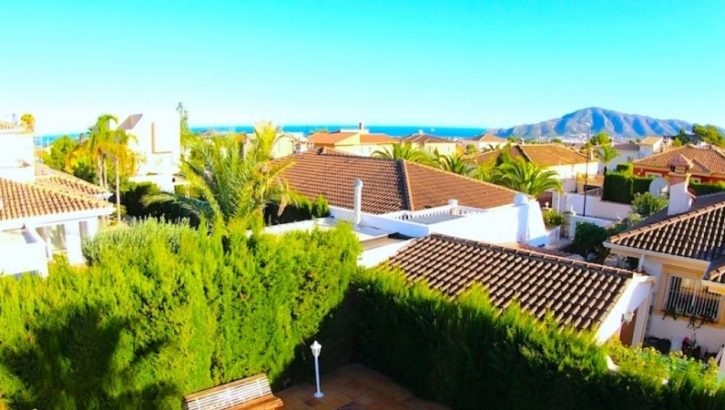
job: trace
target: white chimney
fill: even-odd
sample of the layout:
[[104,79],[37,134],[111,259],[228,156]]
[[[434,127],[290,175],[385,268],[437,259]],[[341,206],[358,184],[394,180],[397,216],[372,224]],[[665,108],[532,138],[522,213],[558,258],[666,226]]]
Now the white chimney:
[[362,195],[363,183],[361,179],[356,179],[354,187],[354,224],[358,226],[361,222],[362,216]]
[[681,154],[673,158],[668,164],[670,171],[668,175],[669,179],[669,192],[668,215],[677,215],[689,211],[692,204],[692,197],[688,190],[688,186],[690,171],[693,165],[689,159]]

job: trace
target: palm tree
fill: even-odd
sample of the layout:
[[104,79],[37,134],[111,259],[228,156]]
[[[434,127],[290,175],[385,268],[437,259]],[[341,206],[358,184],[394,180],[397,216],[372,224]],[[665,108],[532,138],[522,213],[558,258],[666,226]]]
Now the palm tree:
[[190,158],[181,162],[181,170],[192,190],[198,194],[198,198],[180,196],[168,193],[164,193],[148,197],[143,200],[147,204],[158,202],[174,201],[191,213],[220,229],[233,220],[243,220],[251,216],[260,220],[263,216],[265,207],[273,202],[279,204],[278,212],[282,212],[287,204],[296,202],[297,197],[289,188],[281,173],[293,164],[289,162],[272,161],[272,149],[278,137],[278,129],[268,122],[257,126],[253,134],[248,140],[248,149],[244,150],[243,142],[233,136],[216,137],[213,141],[199,140],[193,143]]
[[505,162],[493,169],[492,174],[492,182],[532,196],[538,196],[544,192],[552,189],[561,190],[561,184],[557,177],[557,172],[540,167],[535,164],[527,161],[523,158],[517,158]]
[[606,175],[607,169],[607,165],[619,155],[619,152],[610,145],[603,145],[598,149],[597,153],[599,158],[604,164],[604,172]]
[[410,142],[401,142],[381,150],[377,150],[371,154],[373,157],[400,160],[407,160],[413,162],[428,164],[432,162],[431,156],[426,152],[413,146]]
[[459,154],[454,154],[446,156],[438,156],[439,167],[444,170],[450,172],[466,176],[470,176],[474,174],[475,168],[470,159],[462,156]]

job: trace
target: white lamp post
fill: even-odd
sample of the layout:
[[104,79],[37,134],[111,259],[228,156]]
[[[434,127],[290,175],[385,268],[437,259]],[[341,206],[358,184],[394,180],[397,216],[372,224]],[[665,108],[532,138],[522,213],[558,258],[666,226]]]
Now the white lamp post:
[[318,399],[324,396],[320,389],[319,363],[318,359],[321,351],[321,345],[315,340],[311,346],[311,350],[314,357],[315,365],[316,387],[316,391],[313,396]]

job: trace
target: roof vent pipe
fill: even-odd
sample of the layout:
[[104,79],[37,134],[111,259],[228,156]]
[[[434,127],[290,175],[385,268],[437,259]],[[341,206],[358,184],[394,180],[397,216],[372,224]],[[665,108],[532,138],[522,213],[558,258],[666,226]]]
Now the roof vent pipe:
[[354,191],[354,224],[358,226],[361,222],[362,216],[362,196],[363,182],[359,178],[355,180]]

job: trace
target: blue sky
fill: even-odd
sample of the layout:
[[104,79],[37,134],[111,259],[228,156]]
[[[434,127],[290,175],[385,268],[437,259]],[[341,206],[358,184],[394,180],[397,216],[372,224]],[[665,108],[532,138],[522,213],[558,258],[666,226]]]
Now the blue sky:
[[619,111],[725,125],[725,0],[672,1],[376,1],[156,1],[30,1],[4,2],[0,67],[0,114],[34,112],[40,133],[81,130],[105,111],[121,116],[138,111],[172,111],[179,100],[185,102],[193,125],[247,123],[267,119],[283,124],[343,123],[446,125],[501,127],[545,120],[586,106],[599,106]]

